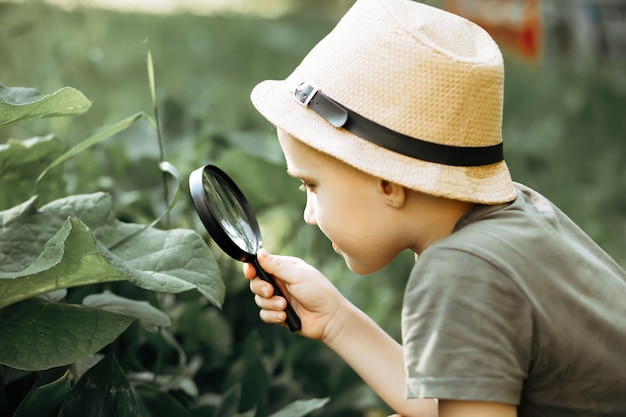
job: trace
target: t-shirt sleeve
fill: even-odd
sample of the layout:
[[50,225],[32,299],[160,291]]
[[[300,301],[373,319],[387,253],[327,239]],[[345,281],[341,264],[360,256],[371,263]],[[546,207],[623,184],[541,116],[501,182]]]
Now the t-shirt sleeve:
[[488,401],[519,404],[524,379],[530,367],[533,331],[531,309],[522,291],[497,267],[486,260],[461,250],[444,248],[434,248],[421,255],[411,273],[404,296],[402,316],[403,343],[407,376],[407,398],[429,398]]

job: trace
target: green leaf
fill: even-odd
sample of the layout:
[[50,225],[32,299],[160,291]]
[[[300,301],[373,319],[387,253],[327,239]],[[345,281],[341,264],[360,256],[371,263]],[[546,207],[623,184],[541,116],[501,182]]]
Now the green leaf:
[[0,213],[0,308],[24,299],[58,289],[93,283],[123,280],[127,280],[144,289],[175,293],[196,289],[216,306],[221,306],[224,295],[224,284],[210,250],[200,235],[190,230],[176,229],[166,231],[155,229],[146,230],[112,251],[105,248],[142,229],[142,225],[122,223],[114,218],[111,197],[103,192],[86,195],[76,195],[54,201],[37,210],[37,198]]
[[257,415],[257,411],[256,409],[252,409],[246,412],[236,414],[231,417],[253,417]]
[[147,302],[128,299],[114,294],[109,291],[103,293],[90,295],[84,298],[83,305],[100,309],[119,314],[125,315],[139,319],[143,326],[150,331],[155,331],[160,327],[167,327],[171,326],[171,320],[167,315]]
[[137,392],[145,407],[149,413],[148,415],[157,416],[165,416],[188,417],[192,414],[173,396],[168,393],[146,386],[137,389]]
[[176,204],[180,196],[181,190],[181,178],[177,169],[170,163],[166,161],[159,162],[159,167],[164,174],[169,174],[176,179],[177,188],[174,196],[169,203],[165,211],[157,218],[150,223],[137,230],[131,234],[124,237],[124,238],[109,246],[109,249],[112,250],[122,245],[135,238],[135,236],[155,226],[170,213]]
[[199,300],[196,302],[186,302],[179,315],[176,321],[176,333],[181,337],[184,342],[185,351],[189,354],[196,352],[201,353],[213,363],[225,360],[232,354],[234,340],[233,333],[233,323],[222,314],[215,309],[206,309],[205,303],[199,302],[203,300]]
[[65,87],[51,94],[45,95],[34,89],[23,87],[6,87],[0,83],[0,128],[39,118],[73,115],[78,115],[85,112],[90,108],[91,102],[79,91],[70,87]]
[[97,133],[82,141],[60,156],[47,166],[39,175],[36,181],[40,182],[43,177],[48,173],[48,171],[64,162],[74,156],[82,152],[116,134],[128,128],[129,127],[142,117],[144,117],[150,121],[150,117],[143,112],[139,112],[125,119],[104,128]]
[[[155,229],[148,229],[135,237],[132,241],[114,250],[114,252],[129,270],[128,278],[130,282],[144,289],[163,292],[178,293],[195,289],[217,306],[221,306],[224,296],[225,288],[216,263],[208,247],[202,238],[195,232],[184,229],[174,229],[166,231]],[[135,232],[142,226],[123,224],[117,224],[116,227],[106,227],[96,231],[99,238],[103,243],[119,241],[119,237]]]
[[58,379],[45,385],[35,386],[29,391],[20,404],[12,417],[46,417],[63,402],[70,392],[71,386],[69,378],[69,369]]
[[147,46],[147,68],[149,83],[150,92],[152,104],[155,109],[157,105],[156,96],[155,78],[154,73],[154,67],[153,62],[150,45],[148,40],[146,40]]
[[260,348],[258,333],[252,332],[245,340],[243,348],[242,357],[230,367],[230,371],[225,383],[229,387],[240,386],[239,401],[238,411],[242,412],[255,408],[263,414],[268,403],[270,383],[268,374],[261,359],[263,355]]
[[22,370],[42,370],[69,364],[98,351],[113,341],[133,322],[134,318],[89,307],[49,302],[38,298],[32,298],[4,309],[0,318],[0,363]]
[[86,225],[75,218],[71,218],[64,222],[61,228],[45,245],[39,257],[30,265],[22,270],[14,272],[0,272],[0,308],[28,298],[65,288],[94,283],[122,280],[126,278],[102,255],[106,255],[99,246]]
[[244,363],[244,369],[241,381],[242,387],[240,407],[240,411],[245,411],[254,407],[264,410],[267,405],[269,397],[269,389],[270,383],[268,374],[261,359],[263,355],[260,348],[258,337],[256,332],[248,337],[243,347]]
[[230,417],[236,415],[239,407],[241,392],[241,385],[234,385],[225,393],[220,404],[218,408],[214,413],[214,417]]
[[58,417],[135,417],[139,415],[139,409],[136,395],[119,363],[113,354],[110,354],[83,375],[76,384],[70,396],[64,403]]
[[269,417],[301,417],[306,415],[323,407],[329,400],[329,398],[314,398],[316,399],[300,400],[293,402],[285,407],[279,411],[270,415]]
[[[36,137],[21,141],[10,139],[4,144],[0,144],[0,209],[6,209],[22,202],[33,196],[36,184],[33,173],[39,172],[52,162],[57,156],[63,153],[64,149],[62,142],[52,134],[44,137]],[[57,198],[65,194],[65,182],[60,172],[56,175],[50,175],[45,183],[45,187],[41,187],[40,195],[43,199],[50,200]]]

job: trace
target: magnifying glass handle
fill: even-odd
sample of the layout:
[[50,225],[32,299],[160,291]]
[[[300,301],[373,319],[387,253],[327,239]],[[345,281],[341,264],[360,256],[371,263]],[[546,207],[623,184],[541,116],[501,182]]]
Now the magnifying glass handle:
[[[280,296],[286,298],[276,283],[272,276],[262,269],[257,260],[255,256],[251,261],[252,265],[254,266],[258,276],[263,280],[269,283],[273,286],[274,292],[275,295]],[[297,331],[301,329],[301,321],[297,314],[288,302],[285,310],[287,317],[285,321],[288,327],[292,331]]]

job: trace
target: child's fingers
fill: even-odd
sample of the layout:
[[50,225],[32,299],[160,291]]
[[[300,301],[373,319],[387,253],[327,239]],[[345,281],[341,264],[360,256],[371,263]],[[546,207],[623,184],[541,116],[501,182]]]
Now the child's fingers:
[[257,276],[256,271],[253,265],[249,263],[243,263],[243,270],[245,278],[250,279],[251,279]]
[[255,298],[255,302],[257,306],[264,310],[269,311],[283,311],[286,307],[286,300],[282,297],[276,296],[269,298],[262,297],[256,294]]
[[267,282],[258,278],[250,280],[250,289],[253,294],[266,298],[272,297],[274,293],[273,286]]
[[286,315],[285,311],[280,311],[260,310],[259,316],[263,322],[270,324],[276,324],[285,325]]
[[260,309],[259,316],[263,322],[274,324],[282,324],[286,319],[286,314],[284,310],[286,306],[286,300],[282,297],[275,296],[268,298],[259,295],[255,295],[255,302]]

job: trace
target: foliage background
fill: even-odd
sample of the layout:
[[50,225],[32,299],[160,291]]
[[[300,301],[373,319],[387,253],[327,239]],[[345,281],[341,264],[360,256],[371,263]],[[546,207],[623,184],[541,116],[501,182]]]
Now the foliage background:
[[[81,8],[68,12],[35,2],[22,4],[0,3],[0,83],[33,87],[48,93],[68,84],[77,88],[94,102],[90,111],[79,118],[46,119],[2,131],[2,138],[22,139],[54,132],[69,148],[99,129],[141,110],[149,112],[151,107],[146,71],[145,39],[149,39],[155,66],[157,90],[166,157],[186,176],[194,169],[208,162],[217,163],[241,185],[261,219],[266,247],[271,251],[300,256],[325,272],[352,301],[398,338],[401,295],[412,257],[407,252],[375,276],[355,277],[332,251],[323,235],[300,220],[305,197],[297,192],[297,182],[287,178],[272,128],[255,111],[247,98],[251,89],[261,79],[286,77],[309,49],[331,29],[347,5],[343,1],[332,7],[313,7],[314,1],[302,1],[285,16],[272,19],[234,14],[203,16],[190,14],[156,15],[121,13]],[[621,264],[626,267],[626,146],[626,79],[621,71],[592,62],[577,67],[567,62],[528,64],[506,55],[505,151],[514,179],[535,188],[553,200]],[[223,310],[201,304],[195,295],[184,294],[169,300],[174,323],[172,331],[188,358],[200,358],[193,376],[205,405],[226,392],[245,367],[247,357],[259,358],[264,368],[244,383],[241,390],[268,390],[267,401],[260,409],[275,410],[295,398],[332,397],[320,415],[382,415],[389,411],[332,352],[320,345],[259,322],[240,265],[215,251],[228,291]],[[100,191],[111,192],[120,219],[147,224],[164,210],[156,133],[140,122],[123,133],[66,163],[65,172],[69,194]],[[164,370],[175,361],[172,347],[156,336],[132,327],[113,345],[123,368],[130,373],[146,368]],[[204,233],[186,198],[171,213],[169,226],[191,228]],[[186,407],[199,402],[178,386],[173,396]],[[74,298],[89,290],[78,288],[69,295]],[[5,389],[3,406],[12,407]],[[120,292],[133,295],[133,288],[120,288]]]

